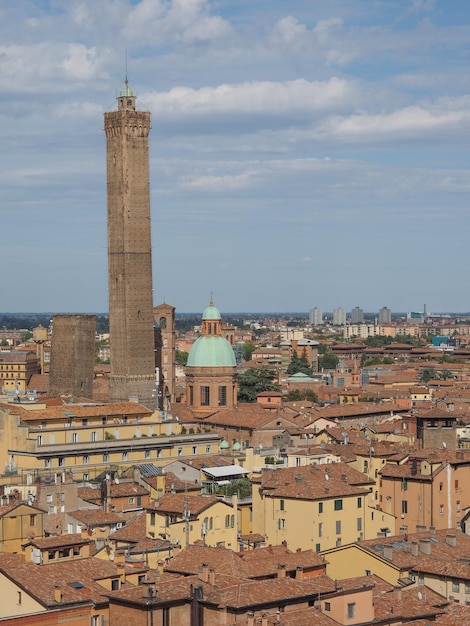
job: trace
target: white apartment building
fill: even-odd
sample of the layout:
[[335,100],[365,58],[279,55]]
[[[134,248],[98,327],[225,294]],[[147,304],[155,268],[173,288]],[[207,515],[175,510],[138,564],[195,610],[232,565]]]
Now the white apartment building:
[[322,310],[317,307],[316,307],[309,309],[309,323],[311,326],[315,326],[322,325],[323,323],[323,315]]
[[346,323],[346,311],[344,308],[340,307],[333,310],[333,325],[343,325],[343,327]]

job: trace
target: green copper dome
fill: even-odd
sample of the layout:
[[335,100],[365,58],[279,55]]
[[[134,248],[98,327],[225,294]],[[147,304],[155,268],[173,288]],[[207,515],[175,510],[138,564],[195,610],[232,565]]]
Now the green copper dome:
[[221,319],[221,315],[218,309],[213,305],[212,300],[210,304],[204,311],[202,317],[203,320],[219,320]]
[[190,350],[187,362],[187,366],[194,367],[232,367],[236,366],[236,362],[234,352],[231,345],[224,337],[219,336],[203,335],[195,341]]
[[125,84],[121,90],[120,93],[120,97],[134,97],[134,95],[132,89],[130,88],[126,78]]

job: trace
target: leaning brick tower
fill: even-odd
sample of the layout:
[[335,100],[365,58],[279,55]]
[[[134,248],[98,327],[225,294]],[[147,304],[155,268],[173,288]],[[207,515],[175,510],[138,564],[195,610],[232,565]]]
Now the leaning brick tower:
[[155,388],[155,362],[152,279],[148,137],[150,130],[150,112],[136,110],[136,99],[126,79],[125,84],[118,98],[118,110],[106,112],[104,117],[107,151],[108,271],[110,349],[110,397],[112,401],[125,401],[132,398],[151,408],[156,407]]

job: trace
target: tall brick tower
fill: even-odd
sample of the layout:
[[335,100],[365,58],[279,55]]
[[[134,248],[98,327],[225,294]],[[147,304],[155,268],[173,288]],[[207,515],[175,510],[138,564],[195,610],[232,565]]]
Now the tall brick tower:
[[69,395],[88,398],[92,399],[92,391],[94,371],[96,316],[80,314],[60,314],[53,317],[50,367],[48,392],[51,397],[58,397],[62,395]]
[[104,116],[107,150],[108,240],[108,269],[109,317],[111,352],[110,397],[114,402],[134,398],[150,408],[155,408],[155,364],[152,277],[148,138],[150,130],[150,111],[136,111],[136,99],[126,79],[125,84],[118,98],[118,110],[106,112]]

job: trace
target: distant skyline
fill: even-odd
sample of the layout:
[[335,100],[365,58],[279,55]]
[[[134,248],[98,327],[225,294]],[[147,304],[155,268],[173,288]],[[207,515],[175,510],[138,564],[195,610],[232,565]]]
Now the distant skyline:
[[137,107],[153,113],[150,143],[154,304],[169,302],[179,313],[202,311],[212,296],[220,312],[295,311],[347,309],[407,311],[456,312],[470,311],[467,283],[469,274],[470,5],[460,0],[392,0],[385,2],[357,0],[258,0],[18,0],[0,5],[1,94],[0,219],[1,311],[107,312],[107,258],[104,111],[113,109],[125,77],[126,49],[129,84],[137,96]]

